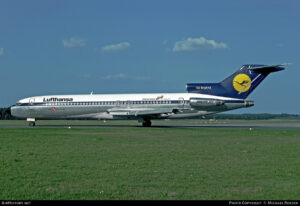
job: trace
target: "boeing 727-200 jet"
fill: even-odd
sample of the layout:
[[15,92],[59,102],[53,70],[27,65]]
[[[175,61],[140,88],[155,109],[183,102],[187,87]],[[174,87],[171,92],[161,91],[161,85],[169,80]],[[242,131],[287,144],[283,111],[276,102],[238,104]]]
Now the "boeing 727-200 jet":
[[284,70],[283,66],[287,66],[287,64],[271,65],[244,65],[231,75],[219,83],[187,83],[186,88],[188,93],[160,93],[138,94],[108,94],[100,95],[96,94],[84,95],[60,95],[38,96],[26,98],[19,101],[14,105],[9,108],[8,112],[15,117],[27,118],[30,126],[35,126],[36,119],[65,118],[84,118],[97,119],[101,120],[108,119],[116,119],[121,120],[136,119],[140,121],[144,127],[150,127],[152,119],[168,119],[198,117],[240,108],[253,106],[254,102],[246,99],[248,96],[270,73]]

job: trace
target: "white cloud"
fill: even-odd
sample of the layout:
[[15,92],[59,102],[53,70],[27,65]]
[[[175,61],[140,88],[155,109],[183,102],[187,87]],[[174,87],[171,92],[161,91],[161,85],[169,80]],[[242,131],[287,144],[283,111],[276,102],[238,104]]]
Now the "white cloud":
[[74,37],[71,37],[67,39],[63,39],[62,42],[63,47],[68,48],[81,47],[85,47],[86,45],[87,40]]
[[151,77],[143,76],[136,76],[138,77],[134,77],[134,80],[142,81],[147,80],[151,80]]
[[108,75],[100,78],[103,79],[107,80],[118,79],[123,79],[127,78],[127,75],[126,75],[122,73],[118,73],[120,74]]
[[0,56],[4,55],[4,48],[0,48]]
[[120,74],[115,74],[107,75],[100,78],[103,80],[116,80],[125,79],[129,80],[142,81],[150,80],[151,78],[152,77],[142,76],[129,76],[123,73],[118,73]]
[[203,37],[198,37],[200,38],[188,38],[181,41],[175,42],[173,49],[174,52],[187,51],[194,51],[198,50],[202,48],[215,49],[227,49],[228,47],[226,43],[221,42],[219,43],[213,40],[207,40],[207,39]]
[[102,51],[104,52],[111,51],[117,51],[124,50],[130,48],[131,44],[128,42],[121,42],[121,43],[109,45],[102,47]]

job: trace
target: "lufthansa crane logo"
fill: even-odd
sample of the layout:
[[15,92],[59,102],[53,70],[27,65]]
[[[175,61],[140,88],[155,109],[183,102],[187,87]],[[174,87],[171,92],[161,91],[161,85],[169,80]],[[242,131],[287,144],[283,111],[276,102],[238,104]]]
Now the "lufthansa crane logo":
[[239,74],[235,76],[233,80],[233,86],[236,91],[241,92],[245,92],[249,90],[251,86],[251,80],[249,76],[245,74]]

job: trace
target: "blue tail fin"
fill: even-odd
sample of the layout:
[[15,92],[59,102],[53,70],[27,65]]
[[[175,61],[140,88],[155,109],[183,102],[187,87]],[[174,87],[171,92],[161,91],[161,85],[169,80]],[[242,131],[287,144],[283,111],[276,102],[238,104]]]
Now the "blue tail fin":
[[228,97],[243,99],[247,98],[247,97],[271,72],[275,72],[280,71],[285,69],[281,66],[285,66],[288,64],[283,64],[279,65],[274,65],[270,66],[262,65],[244,65],[238,70],[234,73],[219,83],[190,83],[186,84],[188,93],[196,93],[212,95]]

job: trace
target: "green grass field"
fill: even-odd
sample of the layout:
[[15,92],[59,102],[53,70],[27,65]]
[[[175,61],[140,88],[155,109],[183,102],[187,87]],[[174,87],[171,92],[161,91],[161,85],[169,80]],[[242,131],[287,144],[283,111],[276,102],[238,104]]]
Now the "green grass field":
[[250,200],[269,199],[300,199],[300,130],[290,130],[258,129],[253,130],[237,128],[152,128],[130,127],[103,128],[28,128],[0,129],[0,199],[11,200],[122,200],[212,200],[245,199]]

